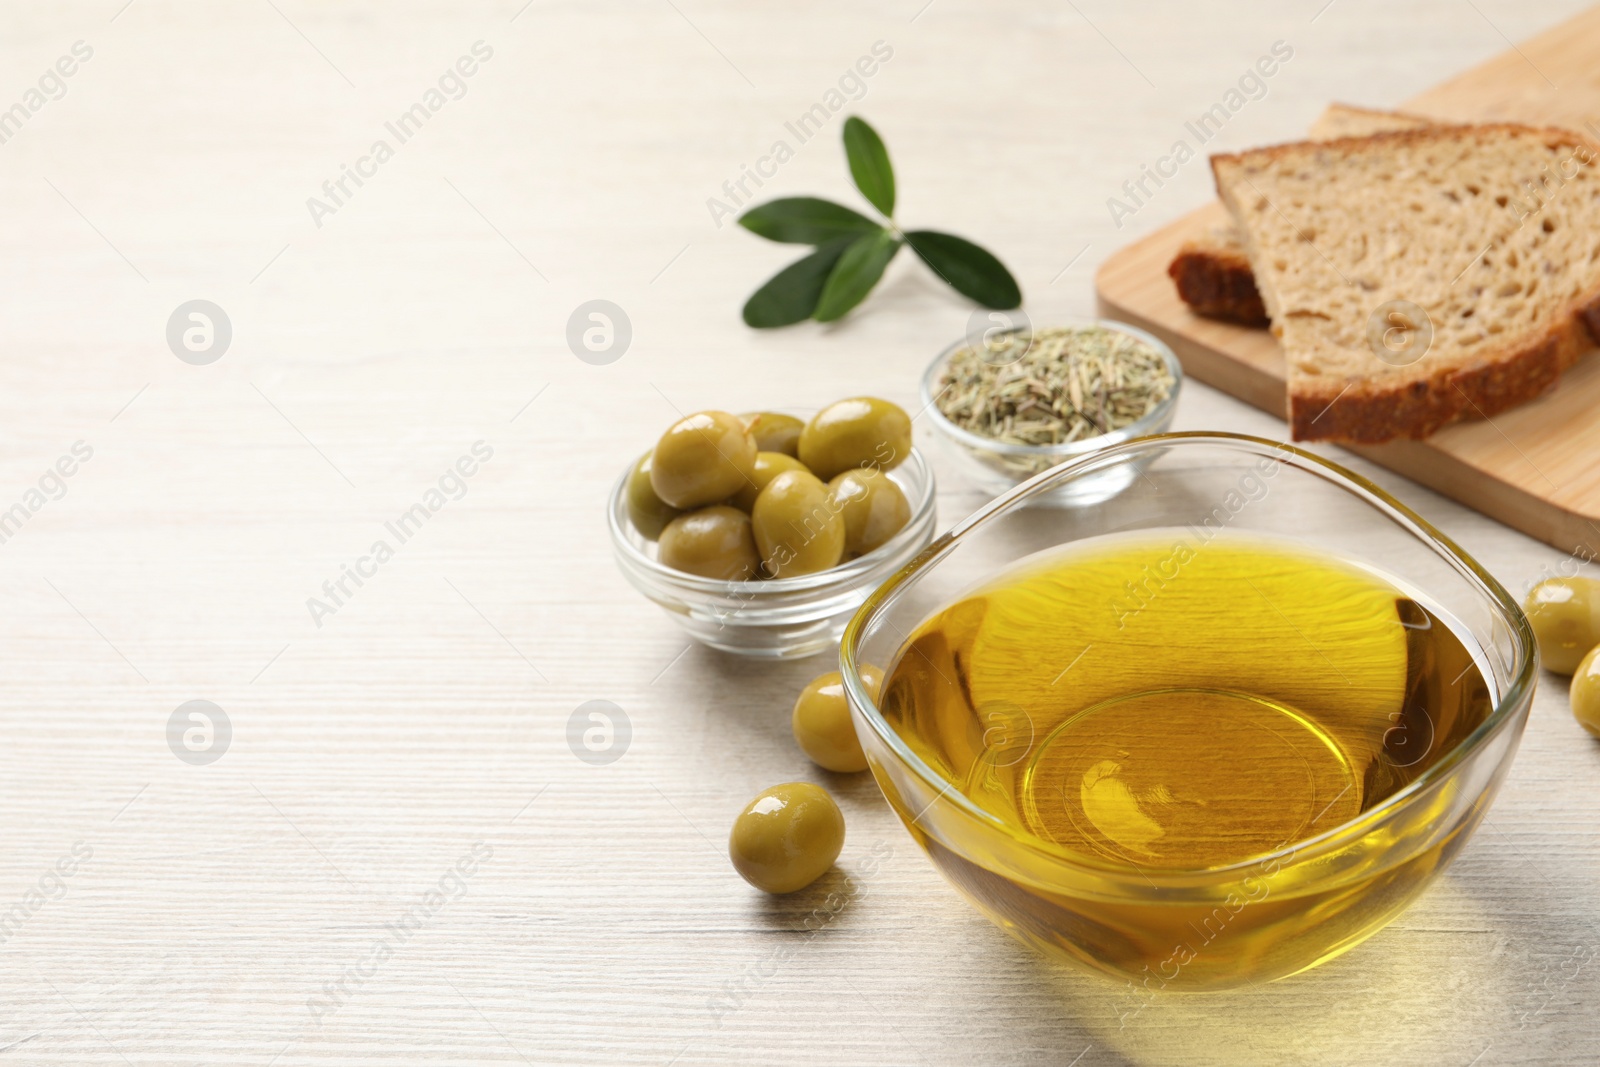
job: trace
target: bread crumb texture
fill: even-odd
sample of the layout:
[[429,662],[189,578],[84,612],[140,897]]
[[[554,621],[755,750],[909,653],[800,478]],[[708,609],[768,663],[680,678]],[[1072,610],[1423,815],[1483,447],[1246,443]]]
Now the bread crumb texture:
[[[1250,326],[1266,326],[1270,323],[1257,288],[1241,234],[1233,223],[1214,226],[1186,241],[1169,267],[1168,274],[1173,279],[1181,299],[1197,314]],[[1308,132],[1311,140],[1328,140],[1431,125],[1430,119],[1398,112],[1374,110],[1336,103],[1329,105]]]

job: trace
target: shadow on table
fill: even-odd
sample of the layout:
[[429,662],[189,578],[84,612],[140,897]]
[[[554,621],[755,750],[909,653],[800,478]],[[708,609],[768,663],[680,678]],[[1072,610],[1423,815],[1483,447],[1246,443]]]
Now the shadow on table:
[[859,878],[835,865],[815,882],[801,890],[778,896],[766,896],[762,901],[763,917],[767,926],[776,931],[787,931],[807,938],[819,935],[836,935],[848,927],[853,906],[864,894],[864,888]]
[[1470,889],[1474,880],[1445,877],[1420,903],[1364,944],[1314,970],[1266,985],[1216,993],[1137,996],[1131,987],[1034,957],[1035,968],[1094,1039],[1101,1058],[1087,1057],[1081,1067],[1124,1061],[1144,1067],[1247,1067],[1258,1064],[1436,1063],[1458,1067],[1496,1062],[1484,1052],[1492,1045],[1520,1060],[1535,1046],[1561,1047],[1562,1018],[1554,1006],[1574,1000],[1592,1005],[1600,975],[1592,929],[1566,929],[1551,923],[1533,888],[1515,910],[1506,907],[1504,882],[1497,903],[1477,899]]

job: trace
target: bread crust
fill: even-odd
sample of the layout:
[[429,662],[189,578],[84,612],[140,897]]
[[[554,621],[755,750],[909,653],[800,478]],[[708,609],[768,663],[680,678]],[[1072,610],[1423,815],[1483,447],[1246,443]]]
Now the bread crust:
[[[1487,417],[1539,397],[1600,338],[1600,284],[1595,285],[1544,332],[1510,349],[1428,375],[1399,378],[1333,378],[1317,383],[1289,381],[1289,419],[1293,440],[1339,440],[1375,445],[1399,438],[1420,439],[1459,419]],[[1249,156],[1272,159],[1307,146],[1334,152],[1350,142],[1416,141],[1439,136],[1438,126],[1314,142],[1299,142],[1251,151]],[[1551,147],[1585,147],[1600,160],[1600,144],[1570,130],[1510,123],[1489,123],[1454,127],[1463,137],[1498,131],[1541,134]],[[1243,154],[1221,154],[1211,157],[1214,179],[1219,177],[1219,166],[1243,165]]]
[[1334,102],[1329,105],[1312,125],[1308,133],[1308,140],[1330,140],[1329,132],[1342,118],[1372,121],[1373,126],[1360,132],[1367,134],[1402,128],[1409,126],[1417,127],[1437,124],[1437,120],[1407,112],[1388,109],[1377,109]]
[[[1289,389],[1289,418],[1293,441],[1331,440],[1376,445],[1399,438],[1422,439],[1454,421],[1491,416],[1534,399],[1555,386],[1561,373],[1576,363],[1595,342],[1576,309],[1569,323],[1552,326],[1542,334],[1507,355],[1392,384],[1381,380],[1335,380],[1315,388]],[[1597,307],[1599,289],[1590,296],[1586,306]]]
[[1253,327],[1263,327],[1270,323],[1248,259],[1243,253],[1188,241],[1180,250],[1166,271],[1175,283],[1180,299],[1198,314]]
[[1572,130],[1549,126],[1537,126],[1508,122],[1461,124],[1440,123],[1418,128],[1396,130],[1325,140],[1305,140],[1274,145],[1238,153],[1218,153],[1208,158],[1216,180],[1218,163],[1242,163],[1245,156],[1276,158],[1308,147],[1326,151],[1336,151],[1344,147],[1376,142],[1419,142],[1438,136],[1442,132],[1462,137],[1475,136],[1494,131],[1514,133],[1534,133],[1544,137],[1549,147],[1563,146],[1584,147],[1600,152],[1600,144]]

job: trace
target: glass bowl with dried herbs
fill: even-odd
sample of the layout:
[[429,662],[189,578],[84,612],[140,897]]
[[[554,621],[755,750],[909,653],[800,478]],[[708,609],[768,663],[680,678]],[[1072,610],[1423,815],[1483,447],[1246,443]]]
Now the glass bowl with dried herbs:
[[[1164,432],[1171,424],[1184,374],[1168,345],[1145,331],[1110,320],[1079,320],[1048,328],[997,330],[953,344],[934,360],[922,379],[922,402],[939,439],[970,480],[995,496],[1065,461],[1139,437]],[[1133,465],[1113,468],[1040,502],[1070,506],[1098,503],[1118,493],[1139,475]]]

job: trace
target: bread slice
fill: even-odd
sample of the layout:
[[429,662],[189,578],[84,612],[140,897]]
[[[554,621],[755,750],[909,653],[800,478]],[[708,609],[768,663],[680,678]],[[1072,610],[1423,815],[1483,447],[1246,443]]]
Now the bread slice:
[[[1269,321],[1255,284],[1241,236],[1232,224],[1213,227],[1184,243],[1167,272],[1172,277],[1181,299],[1199,314],[1250,326],[1266,326]],[[1310,139],[1323,140],[1425,126],[1429,119],[1399,112],[1374,110],[1336,103],[1328,106],[1310,129]]]
[[1166,271],[1175,284],[1180,299],[1198,314],[1247,326],[1262,327],[1269,323],[1240,234],[1235,225],[1222,223],[1186,240]]
[[1325,142],[1303,142],[1211,158],[1218,191],[1240,229],[1260,293],[1286,357],[1293,438],[1379,443],[1399,437],[1422,438],[1457,418],[1490,415],[1542,393],[1591,346],[1585,319],[1600,313],[1600,144],[1570,131],[1503,124],[1428,127]]
[[1399,111],[1370,109],[1351,105],[1335,103],[1329,105],[1314,122],[1308,132],[1308,139],[1317,141],[1419,128],[1433,124],[1433,120]]

